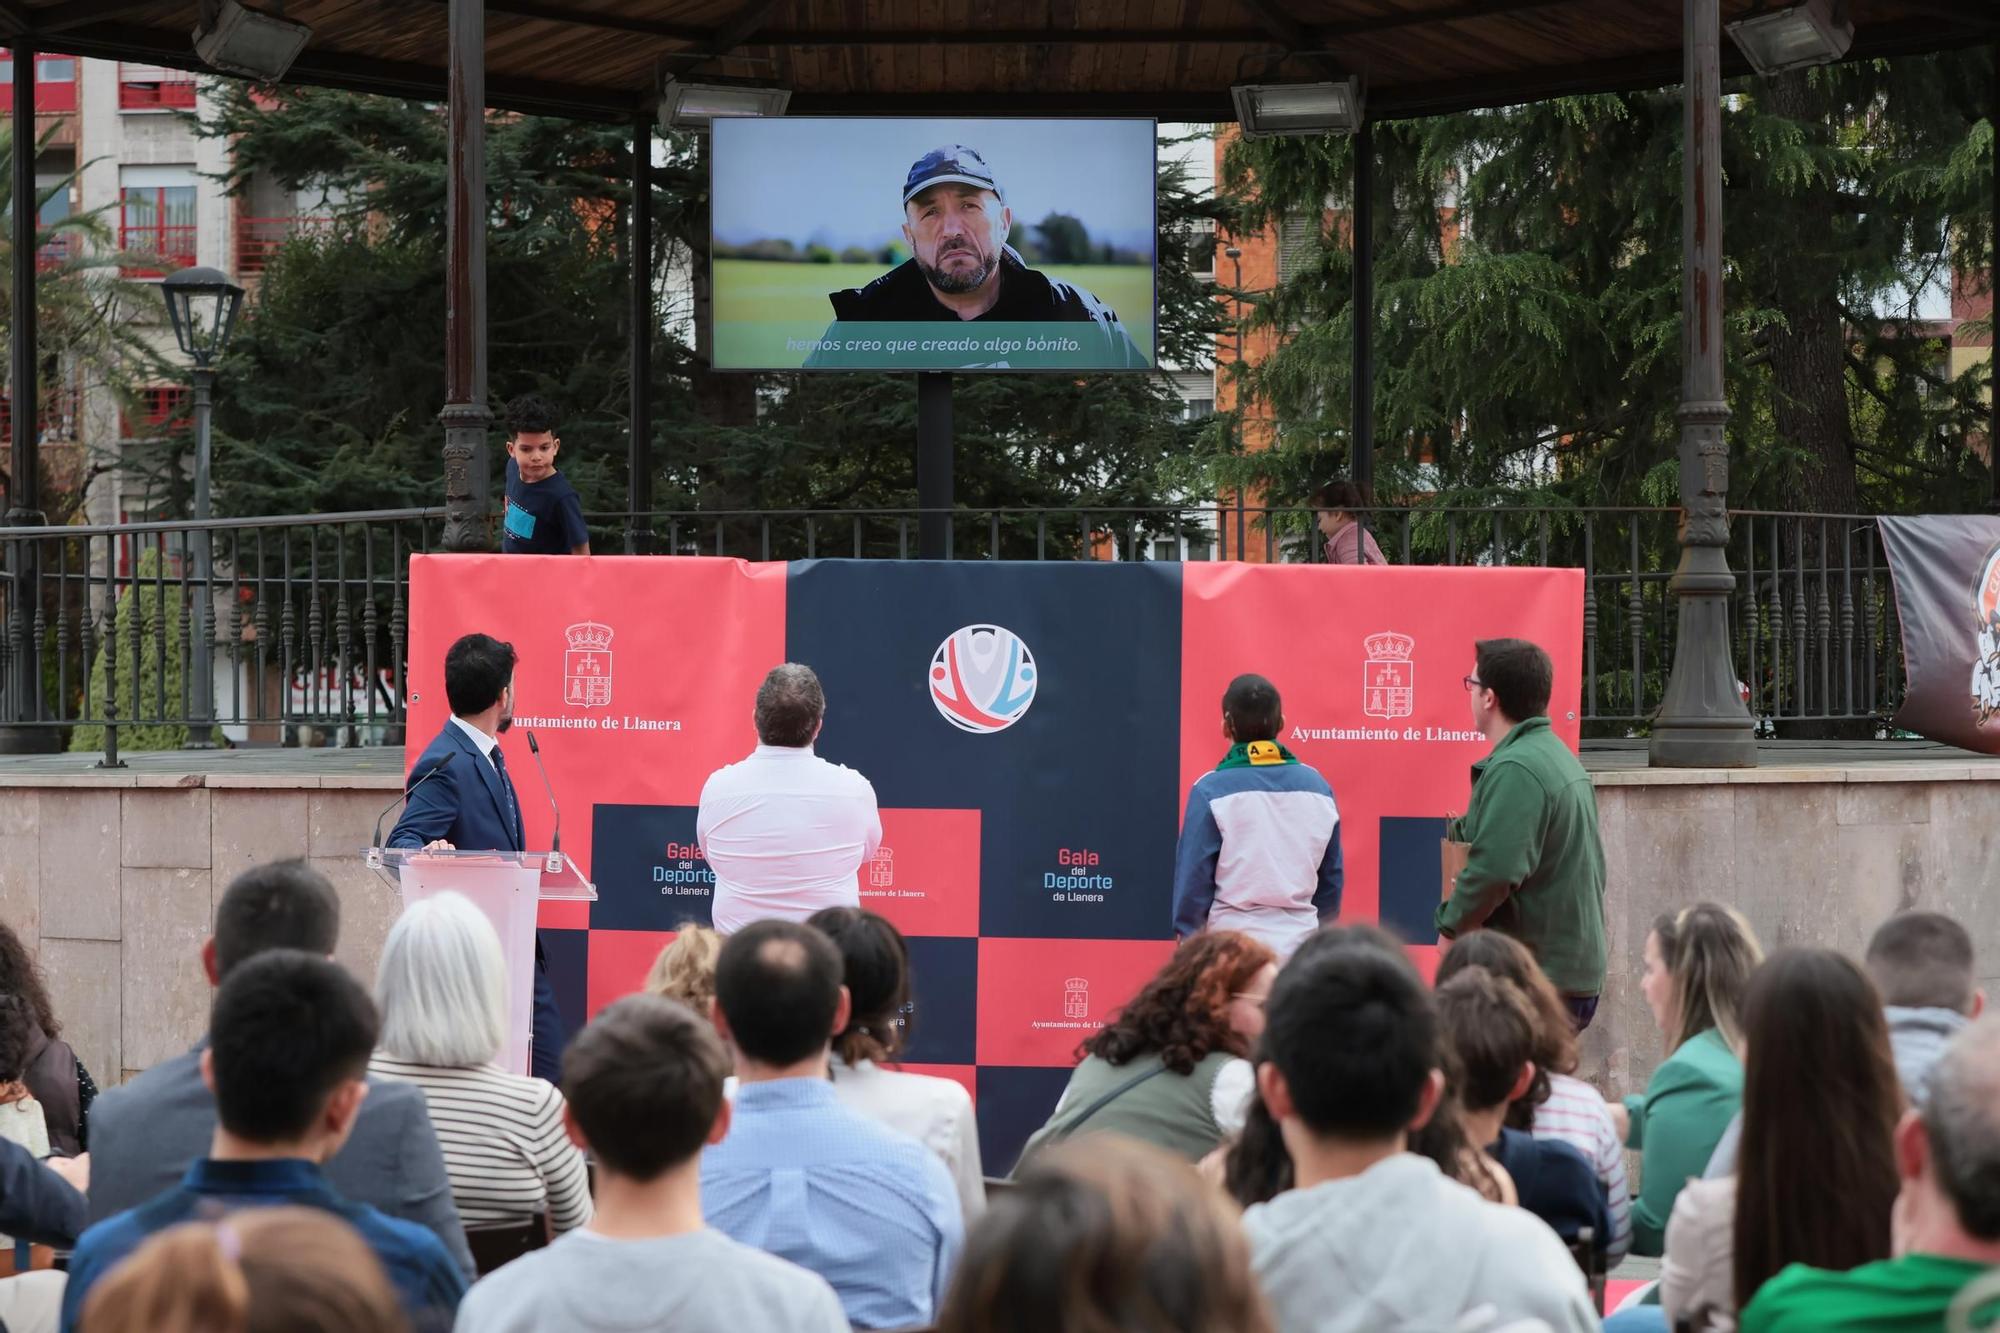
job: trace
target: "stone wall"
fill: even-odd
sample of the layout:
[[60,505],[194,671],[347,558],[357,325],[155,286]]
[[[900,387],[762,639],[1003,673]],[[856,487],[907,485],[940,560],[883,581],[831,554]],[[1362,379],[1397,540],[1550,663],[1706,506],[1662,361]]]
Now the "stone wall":
[[100,1084],[108,1086],[186,1049],[205,1031],[210,994],[199,952],[211,929],[215,901],[233,876],[253,864],[290,857],[307,857],[334,882],[343,901],[339,959],[369,981],[398,904],[396,891],[364,867],[359,852],[369,842],[376,817],[401,785],[396,774],[273,778],[253,775],[181,776],[110,773],[0,776],[0,916],[39,953],[67,1039]]
[[[0,915],[38,949],[70,1040],[101,1083],[110,1083],[187,1048],[204,1029],[209,993],[198,959],[217,897],[235,872],[262,861],[304,855],[332,878],[344,902],[340,959],[369,980],[398,904],[396,892],[363,866],[359,853],[400,781],[394,772],[297,777],[242,774],[0,774]],[[1596,774],[1609,877],[1610,972],[1600,1017],[1586,1036],[1584,1074],[1613,1094],[1641,1090],[1662,1051],[1638,986],[1646,930],[1656,915],[1709,897],[1743,909],[1768,949],[1789,944],[1827,945],[1858,954],[1877,923],[1898,908],[1923,905],[1952,913],[1972,930],[1990,992],[2000,992],[2000,766],[1882,764],[1853,768],[1769,768],[1741,773],[1615,771]]]
[[1599,1017],[1585,1036],[1583,1076],[1617,1093],[1640,1091],[1662,1055],[1662,1042],[1639,990],[1646,934],[1658,915],[1707,899],[1739,908],[1767,951],[1789,945],[1837,948],[1858,959],[1875,927],[1898,909],[1921,907],[1950,913],[1971,932],[1988,993],[2000,997],[2000,764],[1882,764],[1846,768],[1766,768],[1735,773],[1638,771],[1595,773],[1608,879],[1609,978]]

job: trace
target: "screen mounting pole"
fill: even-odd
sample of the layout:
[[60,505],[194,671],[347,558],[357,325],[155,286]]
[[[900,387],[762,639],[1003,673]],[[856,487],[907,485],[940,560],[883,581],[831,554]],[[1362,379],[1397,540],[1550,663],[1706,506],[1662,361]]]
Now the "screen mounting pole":
[[954,471],[952,408],[952,375],[948,372],[918,372],[917,377],[918,407],[915,475],[919,518],[919,557],[925,559],[938,560],[950,558]]

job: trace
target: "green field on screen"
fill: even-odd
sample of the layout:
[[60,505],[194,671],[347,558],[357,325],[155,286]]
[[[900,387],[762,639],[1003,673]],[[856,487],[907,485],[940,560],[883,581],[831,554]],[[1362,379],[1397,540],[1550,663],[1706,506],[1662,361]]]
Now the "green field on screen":
[[[786,350],[786,338],[816,337],[834,318],[827,294],[840,289],[864,286],[888,270],[881,264],[808,263],[723,259],[715,261],[715,361],[718,367],[737,368],[797,366],[804,355]],[[1153,272],[1144,265],[1089,265],[1085,266],[1049,266],[1039,270],[1089,291],[1114,310],[1139,348],[1152,352],[1153,320]]]

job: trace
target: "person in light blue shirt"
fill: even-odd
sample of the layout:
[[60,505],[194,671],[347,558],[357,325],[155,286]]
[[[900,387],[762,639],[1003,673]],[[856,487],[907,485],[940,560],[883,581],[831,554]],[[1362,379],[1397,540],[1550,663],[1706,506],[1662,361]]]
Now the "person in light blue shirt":
[[797,923],[765,919],[729,937],[717,962],[714,1021],[736,1050],[739,1083],[729,1134],[701,1156],[700,1191],[707,1223],[733,1238],[817,1273],[832,1286],[856,1329],[901,1329],[931,1324],[964,1244],[964,1225],[954,1182],[937,1158],[920,1143],[844,1106],[829,1080],[830,1039],[846,1025],[850,1005],[840,953],[824,933]]
[[343,967],[295,949],[268,950],[232,968],[217,992],[201,1073],[215,1096],[217,1125],[208,1157],[195,1160],[180,1185],[91,1227],[79,1239],[71,1263],[60,1316],[63,1333],[75,1331],[95,1284],[153,1235],[182,1222],[215,1218],[235,1209],[290,1204],[331,1212],[353,1228],[379,1259],[416,1333],[449,1328],[467,1283],[439,1238],[428,1229],[343,1199],[327,1185],[321,1166],[345,1141],[368,1090],[365,1068],[379,1030],[373,1002]]

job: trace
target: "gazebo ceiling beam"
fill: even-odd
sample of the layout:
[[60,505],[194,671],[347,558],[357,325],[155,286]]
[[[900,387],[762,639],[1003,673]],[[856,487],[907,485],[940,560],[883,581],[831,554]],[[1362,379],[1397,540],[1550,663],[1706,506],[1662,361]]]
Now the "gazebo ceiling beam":
[[683,75],[696,73],[709,63],[721,59],[743,45],[769,22],[783,0],[747,0],[706,43],[691,51],[669,53],[663,59],[676,65],[676,73]]
[[118,13],[140,7],[140,0],[66,0],[58,10],[37,10],[34,15],[36,31],[45,36],[55,35]]

